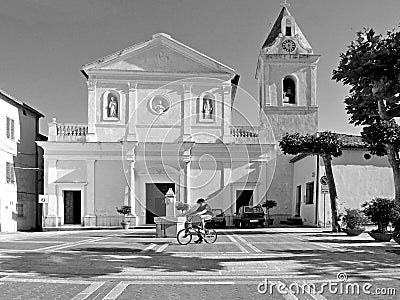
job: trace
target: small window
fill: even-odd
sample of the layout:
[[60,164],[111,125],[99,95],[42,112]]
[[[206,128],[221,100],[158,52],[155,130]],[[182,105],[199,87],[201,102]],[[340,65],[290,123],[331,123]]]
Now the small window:
[[295,104],[296,102],[296,88],[295,81],[290,77],[288,76],[284,78],[283,83],[283,103],[286,104]]
[[8,117],[6,119],[6,137],[9,139],[14,140],[15,138],[15,124],[14,120]]
[[23,207],[24,208],[22,203],[17,203],[16,206],[17,213],[17,217],[24,217],[24,211]]
[[292,36],[292,30],[291,23],[290,19],[287,19],[286,21],[285,32],[285,36]]
[[307,183],[306,184],[306,204],[313,204],[313,198],[314,186],[314,182],[309,182]]
[[6,182],[12,184],[14,184],[15,183],[15,179],[14,168],[13,164],[9,162],[6,162]]

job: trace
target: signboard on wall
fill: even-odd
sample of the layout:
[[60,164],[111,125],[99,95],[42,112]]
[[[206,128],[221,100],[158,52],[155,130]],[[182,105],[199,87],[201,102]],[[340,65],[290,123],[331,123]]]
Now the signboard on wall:
[[38,200],[38,202],[43,204],[45,203],[49,203],[49,196],[47,195],[39,195]]

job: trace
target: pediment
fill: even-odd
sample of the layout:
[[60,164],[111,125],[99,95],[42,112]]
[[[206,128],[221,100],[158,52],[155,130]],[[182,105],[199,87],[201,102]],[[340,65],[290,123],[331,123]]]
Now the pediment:
[[82,70],[88,73],[95,71],[112,71],[162,73],[179,73],[202,74],[218,73],[225,74],[235,74],[234,70],[211,58],[179,42],[164,34],[158,34],[153,36],[152,40],[128,48],[115,53],[90,64],[85,65]]

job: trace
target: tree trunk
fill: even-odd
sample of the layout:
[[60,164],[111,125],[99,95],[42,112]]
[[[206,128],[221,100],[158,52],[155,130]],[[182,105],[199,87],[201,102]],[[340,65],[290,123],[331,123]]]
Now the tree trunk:
[[332,221],[332,232],[338,232],[339,230],[339,221],[338,212],[337,195],[336,188],[331,162],[332,159],[330,155],[322,155],[322,156],[324,163],[328,183],[330,198],[331,209]]
[[393,173],[394,184],[395,190],[395,198],[396,202],[400,204],[400,159],[399,154],[396,150],[395,146],[390,143],[386,143],[385,146],[389,163],[391,165]]

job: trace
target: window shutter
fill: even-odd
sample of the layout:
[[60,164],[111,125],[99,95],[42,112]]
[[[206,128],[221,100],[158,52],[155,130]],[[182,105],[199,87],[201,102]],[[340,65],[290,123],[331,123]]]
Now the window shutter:
[[9,138],[10,138],[10,118],[6,117],[6,137]]
[[10,128],[11,133],[10,131],[11,135],[11,139],[14,140],[15,138],[15,133],[14,120],[12,119],[10,119],[10,123],[11,129]]
[[6,162],[6,182],[9,183],[10,183],[11,178],[10,175],[11,177],[10,172],[10,163],[8,162]]

